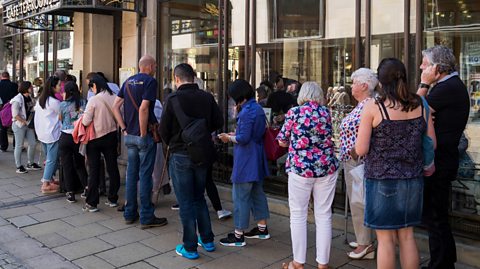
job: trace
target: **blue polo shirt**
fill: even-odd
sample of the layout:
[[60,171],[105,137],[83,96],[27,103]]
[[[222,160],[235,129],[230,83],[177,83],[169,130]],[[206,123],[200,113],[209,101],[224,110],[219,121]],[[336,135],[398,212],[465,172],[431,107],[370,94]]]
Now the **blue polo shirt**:
[[[124,118],[126,126],[126,130],[128,134],[133,135],[140,136],[139,113],[136,107],[139,108],[143,100],[150,101],[148,122],[153,123],[157,122],[154,111],[157,93],[157,83],[156,79],[149,75],[143,73],[139,73],[127,79],[122,86],[117,96],[124,99]],[[131,98],[127,90],[127,85],[131,95]],[[133,102],[137,105],[135,106]]]

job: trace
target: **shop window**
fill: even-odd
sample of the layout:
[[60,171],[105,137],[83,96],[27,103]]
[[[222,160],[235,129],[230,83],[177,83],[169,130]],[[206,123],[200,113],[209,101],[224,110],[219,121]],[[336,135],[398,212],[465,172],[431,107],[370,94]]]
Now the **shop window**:
[[290,0],[270,0],[270,8],[273,12],[271,17],[272,37],[274,39],[296,38],[309,37],[319,37],[324,35],[324,8],[325,2],[322,0],[317,1],[301,0],[292,1]]

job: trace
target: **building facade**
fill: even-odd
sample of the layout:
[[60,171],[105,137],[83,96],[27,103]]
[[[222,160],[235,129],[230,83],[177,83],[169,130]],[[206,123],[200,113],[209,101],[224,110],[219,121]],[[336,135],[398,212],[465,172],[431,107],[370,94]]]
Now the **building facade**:
[[[457,59],[460,76],[468,88],[471,98],[471,111],[463,148],[459,174],[452,188],[452,225],[457,233],[467,237],[480,238],[480,7],[478,0],[281,0],[123,0],[117,1],[95,0],[65,0],[31,1],[25,5],[23,0],[3,1],[3,25],[0,29],[0,68],[14,73],[17,80],[45,77],[56,69],[68,69],[79,78],[91,71],[103,71],[110,80],[120,83],[136,70],[139,57],[147,53],[155,56],[158,62],[159,98],[164,98],[165,89],[175,87],[172,70],[177,64],[186,62],[192,65],[204,83],[204,88],[215,95],[225,114],[225,127],[232,128],[232,116],[225,91],[229,82],[237,78],[245,78],[257,87],[273,70],[287,78],[301,82],[313,80],[318,82],[324,90],[331,86],[351,86],[351,73],[361,66],[376,69],[381,59],[388,57],[400,58],[407,66],[411,88],[415,90],[420,77],[421,50],[437,44],[443,44],[452,48]],[[270,164],[273,176],[266,180],[266,189],[273,195],[287,196],[287,183],[282,161]],[[228,183],[232,163],[231,148],[220,148],[221,157],[216,169],[216,180]],[[339,180],[335,204],[336,210],[343,210],[345,203],[343,182]],[[335,123],[339,123],[346,111],[332,111]]]

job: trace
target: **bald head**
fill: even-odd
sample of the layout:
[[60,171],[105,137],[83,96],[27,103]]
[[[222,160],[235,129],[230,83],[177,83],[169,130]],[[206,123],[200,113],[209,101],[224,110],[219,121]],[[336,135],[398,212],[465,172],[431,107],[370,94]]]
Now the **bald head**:
[[156,61],[152,56],[148,55],[145,55],[140,59],[139,64],[140,73],[144,73],[152,76],[155,74],[156,70]]

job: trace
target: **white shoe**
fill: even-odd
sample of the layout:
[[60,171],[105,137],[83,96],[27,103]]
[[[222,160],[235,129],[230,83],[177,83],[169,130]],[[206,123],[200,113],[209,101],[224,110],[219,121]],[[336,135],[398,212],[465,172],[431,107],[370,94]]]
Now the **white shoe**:
[[367,259],[375,259],[375,251],[373,247],[373,245],[369,245],[369,246],[359,253],[355,253],[354,251],[350,252],[347,253],[347,257],[348,256],[352,259],[358,260]]
[[224,209],[222,210],[217,211],[218,219],[223,220],[221,219],[225,219],[231,217],[232,213],[231,211],[225,210]]
[[350,242],[347,244],[352,248],[354,249],[358,247],[358,243],[354,241]]

